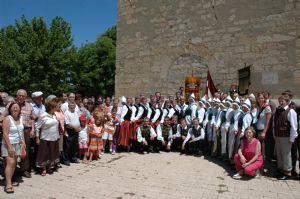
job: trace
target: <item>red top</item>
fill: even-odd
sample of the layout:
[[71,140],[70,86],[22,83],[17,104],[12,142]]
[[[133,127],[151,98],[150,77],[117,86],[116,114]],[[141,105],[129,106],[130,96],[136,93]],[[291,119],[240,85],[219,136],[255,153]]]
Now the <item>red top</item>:
[[[256,149],[256,147],[259,141],[255,138],[253,138],[253,140],[250,144],[245,138],[243,141],[243,146],[242,153],[246,159],[247,162],[251,160],[255,155]],[[263,159],[263,157],[261,153],[260,153],[257,159],[257,161],[262,161]]]

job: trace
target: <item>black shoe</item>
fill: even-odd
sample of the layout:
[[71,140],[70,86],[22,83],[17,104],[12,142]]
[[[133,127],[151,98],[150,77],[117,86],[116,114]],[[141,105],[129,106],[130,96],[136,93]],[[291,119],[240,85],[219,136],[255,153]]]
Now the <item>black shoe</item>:
[[282,176],[277,178],[279,180],[286,180],[290,178],[289,176],[283,175]]
[[27,178],[31,178],[31,174],[27,171],[26,171],[22,173],[22,176]]
[[67,166],[70,166],[70,162],[68,161],[64,161],[61,163]]
[[76,163],[76,164],[81,162],[77,159],[76,159],[72,161],[72,163]]

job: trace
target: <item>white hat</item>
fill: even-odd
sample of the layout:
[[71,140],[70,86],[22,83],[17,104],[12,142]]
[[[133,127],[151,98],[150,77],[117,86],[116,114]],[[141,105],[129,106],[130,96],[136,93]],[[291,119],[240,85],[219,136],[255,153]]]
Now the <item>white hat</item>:
[[121,103],[126,103],[126,99],[123,95],[121,98]]
[[32,98],[37,97],[39,97],[43,95],[44,94],[40,91],[37,91],[32,93]]
[[195,96],[193,92],[190,96],[190,98],[196,99],[195,98]]
[[228,102],[230,104],[234,103],[233,102],[232,98],[228,95],[226,99],[225,98],[225,102]]
[[205,105],[206,101],[206,96],[204,96],[200,99],[199,103],[200,103],[204,105]]
[[46,101],[50,101],[54,99],[55,98],[57,97],[54,95],[49,95],[46,99]]
[[216,98],[214,98],[213,101],[215,103],[220,103],[221,102],[220,99]]
[[211,104],[213,100],[211,99],[213,98],[209,98],[206,102],[206,103]]
[[221,100],[220,106],[226,107],[225,106],[225,100],[223,100],[222,102]]
[[249,98],[253,98],[255,101],[256,98],[254,94],[252,92],[249,96]]
[[240,106],[240,101],[238,97],[236,97],[235,100],[234,99],[232,104],[238,104],[236,105]]
[[242,107],[245,107],[249,109],[250,111],[251,107],[251,103],[249,99],[250,98],[247,98],[242,105]]

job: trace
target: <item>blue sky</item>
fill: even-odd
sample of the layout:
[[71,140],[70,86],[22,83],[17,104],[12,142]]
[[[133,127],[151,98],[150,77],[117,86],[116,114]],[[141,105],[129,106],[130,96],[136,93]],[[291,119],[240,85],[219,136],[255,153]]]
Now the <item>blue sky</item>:
[[94,42],[99,35],[105,32],[106,29],[117,23],[117,0],[0,0],[0,26],[1,28],[15,23],[15,20],[19,20],[23,14],[29,20],[34,17],[44,17],[48,25],[49,25],[54,16],[62,16],[67,22],[71,24],[73,37],[75,46],[79,47],[86,42]]

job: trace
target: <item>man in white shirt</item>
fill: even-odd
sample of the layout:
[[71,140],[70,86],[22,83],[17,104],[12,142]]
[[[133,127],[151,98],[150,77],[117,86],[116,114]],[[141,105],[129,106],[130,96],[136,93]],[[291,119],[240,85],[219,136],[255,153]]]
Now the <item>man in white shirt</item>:
[[70,166],[70,162],[75,163],[79,163],[79,160],[77,159],[78,149],[79,151],[78,140],[78,132],[81,130],[80,125],[79,116],[76,112],[75,108],[76,106],[75,102],[69,102],[68,105],[69,105],[69,109],[64,113],[65,117],[65,121],[67,134],[65,135],[64,139],[65,143],[64,154],[64,159],[63,164]]
[[279,107],[276,109],[275,114],[273,118],[273,134],[275,138],[275,142],[277,162],[277,168],[279,172],[278,179],[283,180],[287,179],[291,176],[292,166],[291,149],[293,142],[294,144],[295,139],[298,135],[297,131],[298,125],[297,118],[297,114],[294,109],[293,109],[288,106],[289,98],[285,95],[278,98],[279,103]]
[[68,101],[67,101],[61,105],[61,109],[64,114],[69,108],[69,103],[75,103],[75,112],[79,114],[80,114],[80,111],[78,106],[76,105],[75,100],[75,95],[74,93],[70,93],[68,99]]
[[195,119],[194,117],[192,124],[193,122],[192,128],[189,129],[187,136],[182,145],[182,150],[184,151],[185,149],[188,153],[197,155],[201,155],[205,145],[204,139],[205,135],[203,127],[201,127],[199,123],[199,119],[196,117]]

